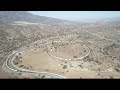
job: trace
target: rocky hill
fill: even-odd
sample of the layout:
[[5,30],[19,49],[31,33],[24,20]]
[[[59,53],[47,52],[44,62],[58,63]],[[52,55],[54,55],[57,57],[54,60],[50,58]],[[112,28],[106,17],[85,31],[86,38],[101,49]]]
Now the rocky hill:
[[[3,63],[11,52],[14,50],[16,50],[24,46],[26,46],[35,41],[46,37],[46,38],[51,36],[55,36],[58,32],[60,34],[62,33],[62,29],[64,29],[67,27],[63,25],[70,22],[66,21],[57,19],[41,16],[33,15],[28,12],[24,11],[0,11],[0,74],[2,75],[1,77],[6,75],[6,73],[4,74],[1,67]],[[63,27],[60,26],[62,25]],[[58,25],[59,23],[59,27]],[[35,24],[36,23],[38,24]]]
[[47,37],[54,36],[58,34],[63,34],[64,30],[68,30],[69,32],[69,28],[74,27],[76,27],[72,24],[73,23],[68,21],[52,18],[41,16],[34,15],[28,12],[24,11],[0,11],[0,61],[2,65],[3,61],[7,58],[8,53],[9,53],[14,50],[18,49],[23,46],[28,45],[33,42],[40,39]]
[[68,23],[70,21],[58,19],[46,17],[44,16],[40,16],[34,15],[28,12],[24,11],[0,11],[0,22],[6,22],[21,21],[35,22],[42,23],[40,22],[47,24],[51,24],[62,23],[66,23],[64,22]]

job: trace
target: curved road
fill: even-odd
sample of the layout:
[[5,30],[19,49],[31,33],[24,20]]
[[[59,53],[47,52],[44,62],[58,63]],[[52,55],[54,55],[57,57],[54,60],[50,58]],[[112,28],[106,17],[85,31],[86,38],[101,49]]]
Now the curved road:
[[15,72],[23,72],[30,73],[41,74],[48,75],[54,78],[67,78],[65,77],[57,74],[46,72],[42,72],[29,70],[19,68],[12,63],[13,57],[19,52],[12,52],[14,53],[10,54],[6,60],[5,64],[8,69]]
[[[85,45],[82,46],[87,50],[85,51],[87,51],[89,52],[85,55],[79,58],[73,58],[75,59],[67,58],[62,58],[52,55],[49,53],[48,54],[53,57],[58,59],[69,60],[69,61],[73,60],[77,60],[82,59],[86,57],[90,54],[90,49]],[[52,41],[55,42],[70,42],[68,41]],[[73,43],[73,42],[72,41],[72,43]],[[51,50],[52,52],[52,49]]]
[[[42,72],[29,70],[23,69],[18,67],[14,65],[12,61],[13,61],[14,56],[18,53],[25,51],[26,50],[22,50],[14,52],[13,53],[9,55],[5,62],[6,67],[10,70],[15,72],[19,72],[30,73],[41,74],[48,75],[54,78],[67,78],[65,77],[54,73],[46,72]],[[88,47],[84,45],[84,48],[85,46],[88,50],[88,53],[84,56],[80,58],[78,58],[75,60],[80,59],[81,59],[89,55],[90,53],[90,51]],[[36,43],[40,41],[42,40],[37,40],[39,41],[33,42]],[[48,44],[52,42],[47,42],[49,43],[45,43]],[[67,60],[72,60],[70,59],[64,59]],[[52,37],[50,38],[54,38],[56,37]],[[58,42],[60,41],[56,41],[54,42]],[[56,57],[60,59],[62,58]],[[58,37],[60,36],[55,36]],[[44,40],[43,38],[42,41]]]

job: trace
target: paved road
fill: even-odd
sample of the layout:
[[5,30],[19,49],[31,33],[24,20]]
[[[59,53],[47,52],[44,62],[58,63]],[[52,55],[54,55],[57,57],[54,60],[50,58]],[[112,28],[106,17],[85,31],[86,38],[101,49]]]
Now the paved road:
[[[14,56],[18,53],[26,51],[24,50],[26,49],[19,51],[15,51],[11,54],[10,54],[6,60],[5,64],[8,69],[13,71],[16,72],[25,72],[29,73],[42,74],[51,76],[55,78],[66,78],[66,77],[53,73],[46,72],[42,72],[29,70],[23,69],[18,67],[13,64],[13,60]],[[89,55],[90,51],[91,50],[87,50],[89,51],[88,54],[83,57],[77,59],[81,59]],[[38,40],[39,41],[33,42],[36,43],[40,41],[42,40]],[[49,43],[45,43],[48,44],[53,42],[47,42]],[[72,60],[70,59],[64,59],[67,60]],[[53,38],[57,38],[55,37],[50,37]],[[43,39],[42,39],[43,42],[45,40]],[[56,41],[54,42],[58,42],[60,41]],[[62,58],[57,57],[60,59]],[[84,47],[86,47],[85,44]],[[57,37],[59,37],[58,35]],[[88,47],[87,46],[87,48],[88,48]]]
[[53,73],[46,72],[42,72],[29,70],[19,68],[12,63],[12,61],[14,57],[17,53],[20,53],[18,52],[13,52],[13,53],[9,55],[9,56],[6,60],[5,64],[8,69],[12,71],[17,72],[30,73],[31,73],[35,74],[33,73],[37,74],[41,74],[48,75],[54,78],[67,78],[65,77],[64,76]]
[[[89,56],[90,52],[90,49],[85,45],[82,46],[87,50],[85,51],[87,51],[89,52],[85,55],[81,57],[77,58],[72,58],[74,59],[68,58],[63,58],[52,55],[48,52],[49,55],[55,58],[67,61],[67,60],[71,61],[72,60],[77,60],[82,59],[88,56]],[[53,41],[56,42],[70,42],[68,41]],[[73,42],[71,41],[71,43],[75,43]],[[53,51],[52,48],[51,51]],[[52,42],[51,41],[51,43],[52,43]]]
[[[8,69],[15,72],[29,73],[36,74],[41,74],[48,75],[54,78],[67,78],[65,77],[64,76],[53,73],[46,72],[42,72],[29,70],[23,69],[18,67],[13,64],[13,62],[12,62],[15,55],[20,52],[24,52],[25,50],[25,49],[20,51],[16,51],[9,55],[7,59],[6,60],[5,64]],[[89,55],[90,53],[90,51],[88,47],[84,45],[84,47],[86,47],[88,51],[88,53],[84,56],[78,59],[81,59]],[[90,32],[88,33],[90,33],[101,38],[104,38],[97,35]],[[37,41],[33,43],[36,43],[40,41],[40,40]],[[45,43],[48,44],[52,42],[47,42],[49,43]],[[67,60],[72,60],[70,59],[64,59]],[[52,37],[50,38],[54,38],[56,37]],[[58,42],[60,41],[56,41],[54,42]],[[62,58],[56,57],[60,59]],[[104,71],[107,72],[109,71]],[[42,41],[44,41],[43,39]],[[88,31],[87,30],[87,32],[88,32]],[[101,70],[101,72],[102,72],[102,71]]]

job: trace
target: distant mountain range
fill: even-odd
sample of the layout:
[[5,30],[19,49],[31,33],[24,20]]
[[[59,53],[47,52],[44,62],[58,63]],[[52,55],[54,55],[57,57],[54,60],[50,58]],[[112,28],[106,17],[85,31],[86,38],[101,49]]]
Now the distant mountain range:
[[34,15],[26,11],[0,11],[0,23],[4,23],[2,22],[6,23],[6,22],[21,21],[25,21],[34,23],[38,23],[51,24],[73,24],[80,25],[90,23],[97,21],[101,21],[101,20],[105,22],[118,22],[116,23],[120,22],[120,17],[113,18],[109,18],[97,19],[82,19],[74,21],[71,21],[59,19],[49,17],[43,16]]
[[7,22],[11,23],[9,22],[20,21],[25,21],[35,23],[51,24],[54,25],[85,25],[88,23],[84,22],[80,21],[81,22],[73,21],[66,20],[55,18],[54,18],[43,16],[34,15],[26,11],[0,11],[0,23],[9,23]]
[[26,11],[0,11],[0,22],[6,22],[21,21],[36,22],[48,23],[51,24],[49,23],[53,24],[66,22],[68,21],[64,20],[52,18],[47,17],[43,16],[34,15]]
[[74,21],[78,22],[91,23],[93,23],[97,21],[98,23],[98,21],[102,22],[100,21],[109,22],[120,22],[120,17],[116,17],[112,18],[106,18],[94,19],[79,19]]

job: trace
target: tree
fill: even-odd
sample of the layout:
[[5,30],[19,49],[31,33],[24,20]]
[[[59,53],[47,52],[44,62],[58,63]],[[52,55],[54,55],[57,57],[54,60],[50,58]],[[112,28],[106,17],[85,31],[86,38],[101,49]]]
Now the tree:
[[79,56],[73,56],[73,58],[77,58]]
[[21,65],[18,67],[23,67],[25,65]]
[[67,65],[65,65],[64,64],[63,69],[66,69],[67,67]]
[[21,55],[21,53],[18,54]]
[[114,79],[113,76],[110,76],[110,79]]
[[14,62],[15,65],[19,64],[17,63],[19,62]]
[[18,59],[18,56],[15,56],[15,59]]
[[56,49],[57,49],[57,46],[53,47]]
[[41,79],[45,78],[45,75],[44,75],[40,77],[43,78]]
[[117,67],[114,69],[118,72],[120,72],[120,69]]
[[120,40],[117,40],[117,42],[120,42]]

